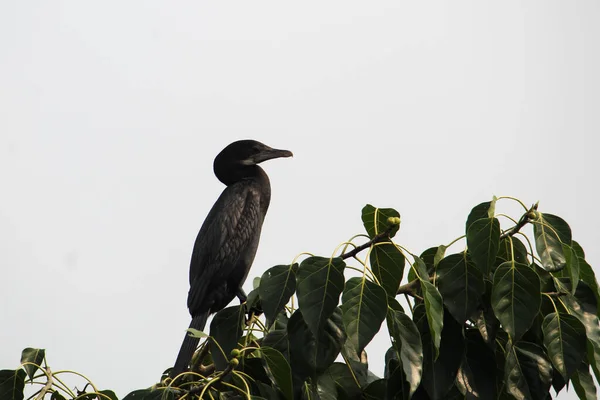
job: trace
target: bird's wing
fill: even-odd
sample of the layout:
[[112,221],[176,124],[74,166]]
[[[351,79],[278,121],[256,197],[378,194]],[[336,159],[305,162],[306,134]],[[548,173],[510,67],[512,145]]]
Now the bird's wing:
[[[190,266],[190,289],[188,297],[188,307],[193,315],[211,307],[212,303],[209,298],[218,291],[226,290],[227,281],[234,269],[239,263],[239,258],[243,251],[252,245],[254,233],[259,233],[262,222],[260,207],[260,194],[250,182],[240,182],[226,188],[218,199],[209,213],[198,235],[195,243]],[[239,279],[245,279],[245,275]]]

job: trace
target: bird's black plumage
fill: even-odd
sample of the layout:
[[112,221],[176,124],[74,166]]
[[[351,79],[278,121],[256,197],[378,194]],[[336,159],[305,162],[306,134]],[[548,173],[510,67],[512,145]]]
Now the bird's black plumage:
[[[252,139],[233,142],[217,155],[213,164],[215,176],[227,186],[213,206],[201,227],[195,242],[190,265],[190,288],[188,296],[188,308],[192,317],[190,328],[203,330],[209,315],[222,309],[240,293],[243,297],[242,287],[254,259],[258,246],[262,224],[269,206],[271,193],[269,178],[258,163],[275,158],[292,156],[291,151],[274,149]],[[170,377],[175,377],[186,369],[197,346],[199,339],[186,335]]]

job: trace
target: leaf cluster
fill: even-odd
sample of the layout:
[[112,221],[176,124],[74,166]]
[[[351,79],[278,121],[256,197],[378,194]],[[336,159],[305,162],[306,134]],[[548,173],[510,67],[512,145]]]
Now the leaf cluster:
[[[474,206],[467,218],[464,235],[449,244],[430,247],[417,256],[394,241],[401,223],[397,210],[364,206],[361,216],[366,233],[342,244],[332,257],[310,255],[299,262],[274,266],[257,279],[246,303],[225,308],[214,316],[208,335],[196,332],[204,338],[192,361],[191,370],[171,380],[166,370],[159,385],[130,393],[125,399],[228,399],[232,398],[292,400],[297,399],[546,399],[570,386],[581,399],[597,399],[593,375],[600,380],[600,358],[599,291],[597,281],[580,245],[573,240],[569,225],[558,216],[540,212],[536,203],[516,219],[496,212],[497,199]],[[17,371],[1,371],[0,394],[21,392],[26,375],[34,379],[30,359]],[[384,360],[374,361],[385,368],[382,377],[370,371],[367,348],[377,334],[378,345],[388,347]],[[465,245],[457,252],[448,251],[461,243]],[[522,230],[529,226],[532,240]],[[503,229],[501,219],[511,224]],[[353,243],[364,236],[363,244]]]

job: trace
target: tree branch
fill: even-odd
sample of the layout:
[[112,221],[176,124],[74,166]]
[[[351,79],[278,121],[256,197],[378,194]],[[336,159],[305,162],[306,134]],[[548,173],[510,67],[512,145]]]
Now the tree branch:
[[420,285],[420,281],[417,277],[417,279],[403,285],[402,285],[398,288],[397,295],[403,294],[407,294],[413,296],[413,297],[417,294],[417,290]]
[[372,239],[365,243],[361,245],[356,247],[352,250],[339,256],[340,258],[345,259],[350,258],[356,256],[360,252],[368,248],[372,245],[390,239],[389,235],[394,227],[398,225],[391,224],[386,230],[376,235]]
[[538,204],[536,203],[522,216],[516,225],[511,228],[500,235],[500,240],[507,238],[507,237],[512,236],[519,232],[524,226],[535,218],[535,212],[538,208]]

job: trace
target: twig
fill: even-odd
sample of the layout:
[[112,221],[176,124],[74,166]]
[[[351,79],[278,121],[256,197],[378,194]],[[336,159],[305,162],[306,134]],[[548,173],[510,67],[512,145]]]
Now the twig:
[[544,292],[543,294],[548,296],[551,297],[559,297],[567,295],[569,293],[561,292]]
[[192,366],[192,370],[196,369],[196,371],[202,375],[207,376],[213,373],[215,369],[214,363],[206,366],[202,366],[202,362],[208,353],[209,349],[208,339],[198,353],[196,360],[196,364]]
[[41,389],[39,394],[36,398],[36,400],[40,400],[43,399],[46,394],[50,389],[53,385],[53,378],[52,373],[49,367],[46,367],[45,372],[47,377],[47,381],[43,388]]
[[406,284],[402,285],[398,288],[397,294],[408,294],[414,297],[417,293],[417,290],[420,285],[420,281],[418,278]]
[[[221,380],[232,372],[238,364],[234,365],[231,361],[226,368],[219,376],[215,377],[215,380],[211,380],[210,383],[211,385],[215,383],[220,380]],[[188,390],[183,390],[186,392],[190,394],[197,394],[201,393],[206,385],[207,384],[203,384],[203,385],[194,386]]]
[[537,210],[538,204],[536,203],[521,217],[517,224],[500,235],[500,240],[507,238],[507,237],[515,235],[522,228],[533,219],[532,217],[533,213]]
[[394,227],[397,227],[397,225],[391,224],[386,230],[376,235],[372,239],[365,243],[361,245],[356,247],[350,251],[339,256],[340,258],[345,259],[350,258],[356,256],[360,252],[368,248],[372,245],[390,239],[389,236]]

